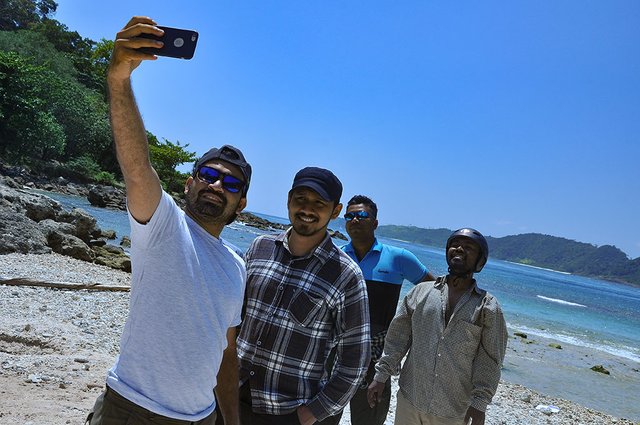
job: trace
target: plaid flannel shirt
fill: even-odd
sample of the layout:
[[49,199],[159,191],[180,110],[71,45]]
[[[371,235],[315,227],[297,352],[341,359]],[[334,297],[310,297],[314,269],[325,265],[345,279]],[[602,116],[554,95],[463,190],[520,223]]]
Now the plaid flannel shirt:
[[[288,248],[288,231],[277,236],[268,235],[257,238],[246,253],[247,271],[246,311],[238,341],[241,381],[250,383],[253,409],[256,413],[278,415],[292,413],[301,405],[306,404],[317,419],[321,420],[342,410],[350,400],[366,373],[370,358],[370,337],[368,303],[366,285],[360,269],[350,258],[334,245],[328,234],[316,249],[305,257],[293,257]],[[336,364],[330,377],[326,377],[325,362],[333,346],[337,349]]]

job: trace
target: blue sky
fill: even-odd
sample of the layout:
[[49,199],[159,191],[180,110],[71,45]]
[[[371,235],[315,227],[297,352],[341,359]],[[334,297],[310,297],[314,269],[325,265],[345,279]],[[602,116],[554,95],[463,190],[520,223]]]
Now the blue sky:
[[634,259],[640,255],[640,1],[480,2],[292,1],[200,2],[60,0],[55,18],[92,40],[109,39],[134,15],[148,15],[162,25],[195,29],[201,34],[195,56],[191,61],[164,58],[143,65],[133,74],[134,88],[147,128],[158,136],[183,143],[200,155],[210,147],[228,143],[241,147],[254,168],[248,210],[286,217],[286,195],[296,170],[309,165],[331,168],[343,182],[345,203],[354,194],[367,194],[379,204],[379,223],[413,225],[430,228],[471,226],[490,236],[537,232],[599,245],[614,244]]

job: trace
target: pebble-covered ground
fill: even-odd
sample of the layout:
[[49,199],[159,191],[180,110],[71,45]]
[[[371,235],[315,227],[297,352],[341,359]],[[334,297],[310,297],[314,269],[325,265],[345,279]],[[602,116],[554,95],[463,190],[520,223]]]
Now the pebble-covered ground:
[[[0,424],[36,424],[40,425],[81,424],[103,386],[106,372],[117,354],[119,337],[128,311],[129,292],[111,292],[6,286],[0,283]],[[502,382],[487,415],[487,424],[634,424],[630,420],[618,419],[565,400],[547,397],[522,386]],[[125,286],[129,285],[129,274],[55,254],[42,255],[0,254],[0,279],[26,278],[40,281]],[[552,405],[560,408],[556,414],[535,409],[540,405]],[[387,424],[392,424],[395,402],[393,398]],[[629,394],[629,402],[639,402],[638,394]],[[350,422],[347,410],[341,423],[345,425]]]

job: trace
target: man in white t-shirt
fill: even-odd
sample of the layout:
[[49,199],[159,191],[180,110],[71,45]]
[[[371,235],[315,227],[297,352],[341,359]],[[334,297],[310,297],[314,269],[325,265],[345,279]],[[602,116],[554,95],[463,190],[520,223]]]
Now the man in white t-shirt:
[[155,55],[139,52],[138,47],[158,47],[155,41],[140,37],[141,34],[161,34],[154,21],[144,17],[134,17],[117,36],[107,79],[109,90],[111,122],[118,160],[125,180],[131,228],[132,284],[129,315],[122,334],[119,357],[108,373],[105,392],[99,397],[88,420],[91,425],[140,424],[213,424],[215,420],[214,388],[226,425],[238,423],[238,365],[236,349],[236,327],[240,322],[246,277],[245,264],[230,245],[220,238],[220,233],[246,205],[246,197],[252,170],[239,149],[227,145],[209,150],[195,165],[185,185],[186,207],[182,211],[162,188],[156,172],[151,166],[145,129],[132,92],[130,75],[142,60],[155,60]]

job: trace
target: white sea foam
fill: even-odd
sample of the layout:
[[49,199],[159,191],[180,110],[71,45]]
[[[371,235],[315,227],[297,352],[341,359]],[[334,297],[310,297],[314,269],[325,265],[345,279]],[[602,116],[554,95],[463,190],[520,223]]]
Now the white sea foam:
[[585,305],[564,300],[560,299],[552,298],[540,295],[537,295],[538,298],[548,301],[560,304],[572,306],[581,307],[586,307]]
[[555,270],[553,269],[535,266],[527,264],[509,261],[504,261],[508,263],[526,267],[553,272],[567,275],[571,275],[571,273],[562,271]]
[[564,343],[587,348],[604,352],[615,356],[624,358],[635,362],[640,363],[640,350],[623,345],[617,345],[601,344],[586,340],[582,337],[560,333],[555,333],[551,331],[526,327],[527,326],[519,326],[516,328],[512,328],[527,334],[558,341]]

